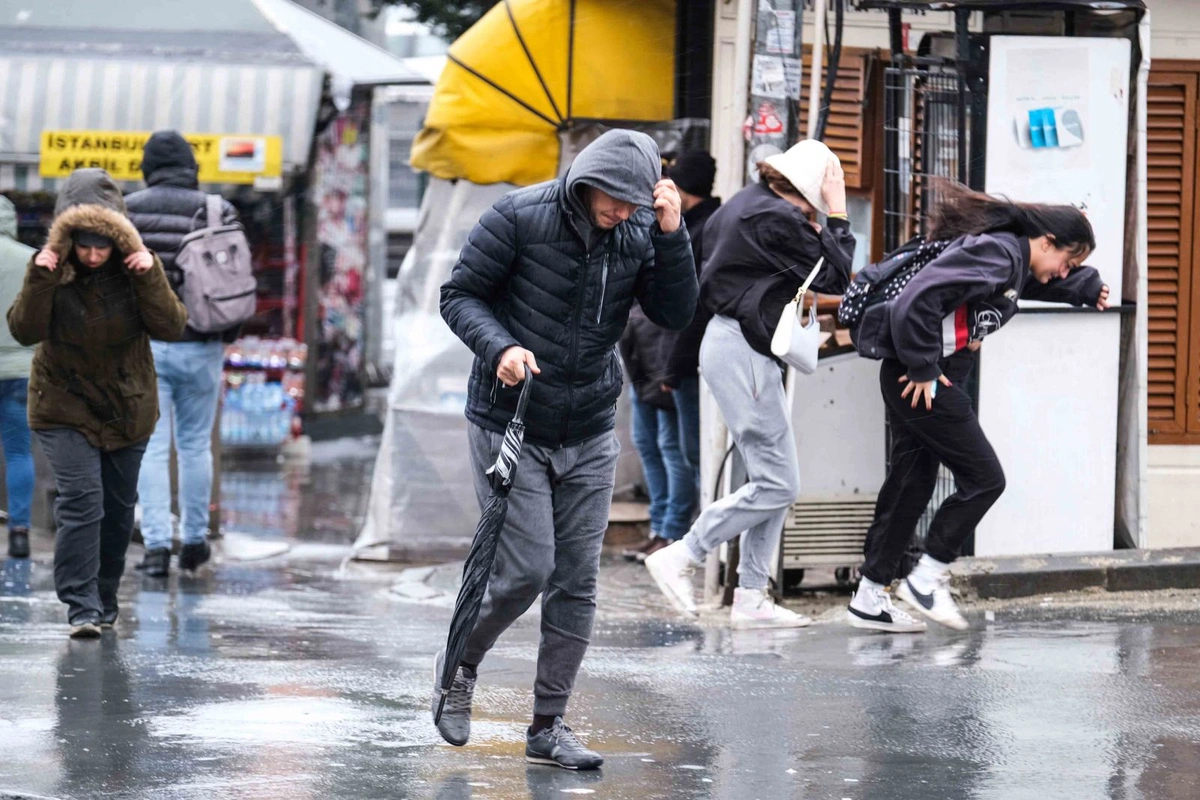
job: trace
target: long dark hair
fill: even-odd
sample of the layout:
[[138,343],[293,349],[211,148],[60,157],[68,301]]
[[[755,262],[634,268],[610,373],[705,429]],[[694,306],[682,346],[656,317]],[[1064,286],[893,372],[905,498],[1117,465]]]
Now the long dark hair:
[[942,181],[934,185],[939,199],[929,217],[929,236],[931,240],[952,239],[967,235],[1000,232],[1007,232],[1030,238],[1046,235],[1052,238],[1058,247],[1069,250],[1074,257],[1092,252],[1096,247],[1093,229],[1083,212],[1071,205],[1020,203],[974,191],[956,182]]

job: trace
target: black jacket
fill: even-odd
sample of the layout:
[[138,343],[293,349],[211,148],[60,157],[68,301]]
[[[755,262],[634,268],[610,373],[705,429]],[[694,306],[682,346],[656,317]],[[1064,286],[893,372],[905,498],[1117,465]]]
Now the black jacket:
[[[673,388],[678,387],[680,378],[697,377],[699,369],[699,350],[710,316],[699,304],[695,314],[687,328],[677,334],[661,337],[664,348],[662,359],[664,383]],[[721,205],[721,199],[709,196],[683,215],[692,241],[693,258],[696,266],[698,280],[702,272],[704,231],[708,220]]]
[[[199,190],[194,158],[189,165],[190,146],[185,154],[166,150],[157,161],[153,160],[156,149],[163,152],[171,143],[169,139],[164,146],[162,134],[156,134],[146,146],[150,157],[147,162],[152,168],[145,175],[148,188],[129,194],[125,199],[129,217],[140,234],[147,248],[160,256],[172,287],[179,293],[183,278],[174,263],[183,239],[190,232],[205,227],[206,194]],[[241,332],[239,328],[215,334],[200,333],[188,326],[181,341],[208,341],[216,339],[233,342]],[[238,222],[237,210],[227,201],[222,202],[222,224],[234,224]]]
[[649,209],[641,206],[631,218],[600,236],[590,251],[580,231],[590,227],[579,222],[567,189],[588,176],[576,174],[587,150],[575,162],[567,178],[516,190],[502,197],[476,224],[441,294],[441,312],[448,325],[476,354],[469,385],[466,415],[471,422],[491,431],[503,431],[514,412],[519,390],[505,388],[495,375],[501,354],[515,344],[532,351],[542,372],[535,381],[526,419],[528,440],[546,446],[570,445],[612,430],[623,377],[616,347],[635,297],[653,323],[681,330],[691,319],[698,291],[686,226],[664,235]]
[[707,312],[736,319],[748,344],[756,351],[771,358],[770,343],[784,306],[791,300],[819,258],[826,258],[820,273],[811,290],[840,296],[848,285],[856,243],[845,220],[830,219],[819,234],[807,220],[800,209],[773,192],[763,181],[740,190],[709,218],[704,234],[704,263],[701,281],[701,302]]
[[666,380],[665,356],[668,352],[672,332],[653,324],[636,304],[631,310],[628,323],[621,337],[619,347],[628,377],[640,401],[655,408],[669,410],[675,409],[674,401],[670,394],[661,389]]
[[906,366],[910,381],[931,381],[941,374],[938,361],[998,330],[1019,311],[1018,298],[1085,306],[1096,304],[1104,283],[1095,268],[1081,267],[1071,271],[1066,279],[1055,279],[1044,285],[1036,281],[1030,271],[1030,239],[1003,232],[961,237],[915,275],[898,296],[886,304],[886,311],[869,330],[859,329],[858,349],[875,357],[894,357]]

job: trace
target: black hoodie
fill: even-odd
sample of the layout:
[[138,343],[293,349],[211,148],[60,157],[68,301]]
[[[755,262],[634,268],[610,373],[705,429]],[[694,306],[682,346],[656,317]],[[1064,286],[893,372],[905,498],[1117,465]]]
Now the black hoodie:
[[940,360],[997,331],[1019,311],[1018,298],[1083,306],[1096,305],[1104,282],[1096,270],[1085,266],[1072,270],[1068,277],[1040,284],[1030,270],[1030,238],[999,232],[959,238],[946,247],[942,254],[921,269],[894,299],[888,302],[870,331],[860,327],[857,344],[859,351],[874,358],[895,358],[907,367],[909,380],[921,382],[936,379],[941,373]]
[[783,310],[821,257],[825,259],[821,272],[812,285],[813,291],[840,296],[848,285],[856,243],[845,220],[830,219],[819,234],[807,220],[801,210],[771,190],[764,181],[742,189],[717,210],[707,222],[704,233],[704,262],[701,280],[701,302],[707,312],[736,319],[748,344],[756,351],[771,358],[770,342]]

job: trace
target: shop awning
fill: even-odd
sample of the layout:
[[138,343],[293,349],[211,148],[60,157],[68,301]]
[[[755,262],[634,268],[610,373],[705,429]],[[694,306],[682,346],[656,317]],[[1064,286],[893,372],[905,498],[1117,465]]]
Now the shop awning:
[[664,121],[674,117],[675,53],[675,0],[502,0],[451,46],[446,66],[438,81],[424,127],[413,145],[412,166],[444,179],[466,179],[482,185],[505,182],[526,185],[556,177],[560,158],[559,133],[579,121]]
[[307,164],[324,72],[312,64],[282,65],[194,62],[168,60],[79,58],[6,54],[0,57],[0,162],[36,164],[43,130],[151,131],[170,127],[185,132],[278,135],[283,137],[285,170],[302,167]]
[[290,172],[307,166],[326,73],[337,86],[427,82],[397,58],[287,0],[204,0],[198,3],[148,3],[143,0],[56,0],[52,3],[32,3],[27,0],[0,0],[0,188],[41,189],[37,166],[41,133],[46,130],[139,131],[174,128],[188,134],[229,134],[282,137],[284,170]]

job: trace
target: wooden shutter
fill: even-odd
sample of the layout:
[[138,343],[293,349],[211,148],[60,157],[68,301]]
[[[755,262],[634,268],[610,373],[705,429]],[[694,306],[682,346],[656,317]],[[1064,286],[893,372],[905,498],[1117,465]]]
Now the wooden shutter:
[[[870,189],[874,176],[874,135],[882,117],[879,111],[880,83],[882,76],[882,62],[876,51],[843,47],[823,141],[838,155],[844,170],[847,187],[851,189]],[[799,131],[802,138],[807,130],[811,73],[811,49],[805,48],[802,63],[802,80],[800,96]],[[828,69],[827,59],[823,68]]]
[[1148,425],[1151,443],[1179,443],[1191,428],[1200,428],[1198,424],[1189,425],[1189,365],[1194,356],[1190,324],[1193,288],[1195,207],[1197,74],[1156,72],[1151,72],[1148,93],[1148,192],[1149,296]]

